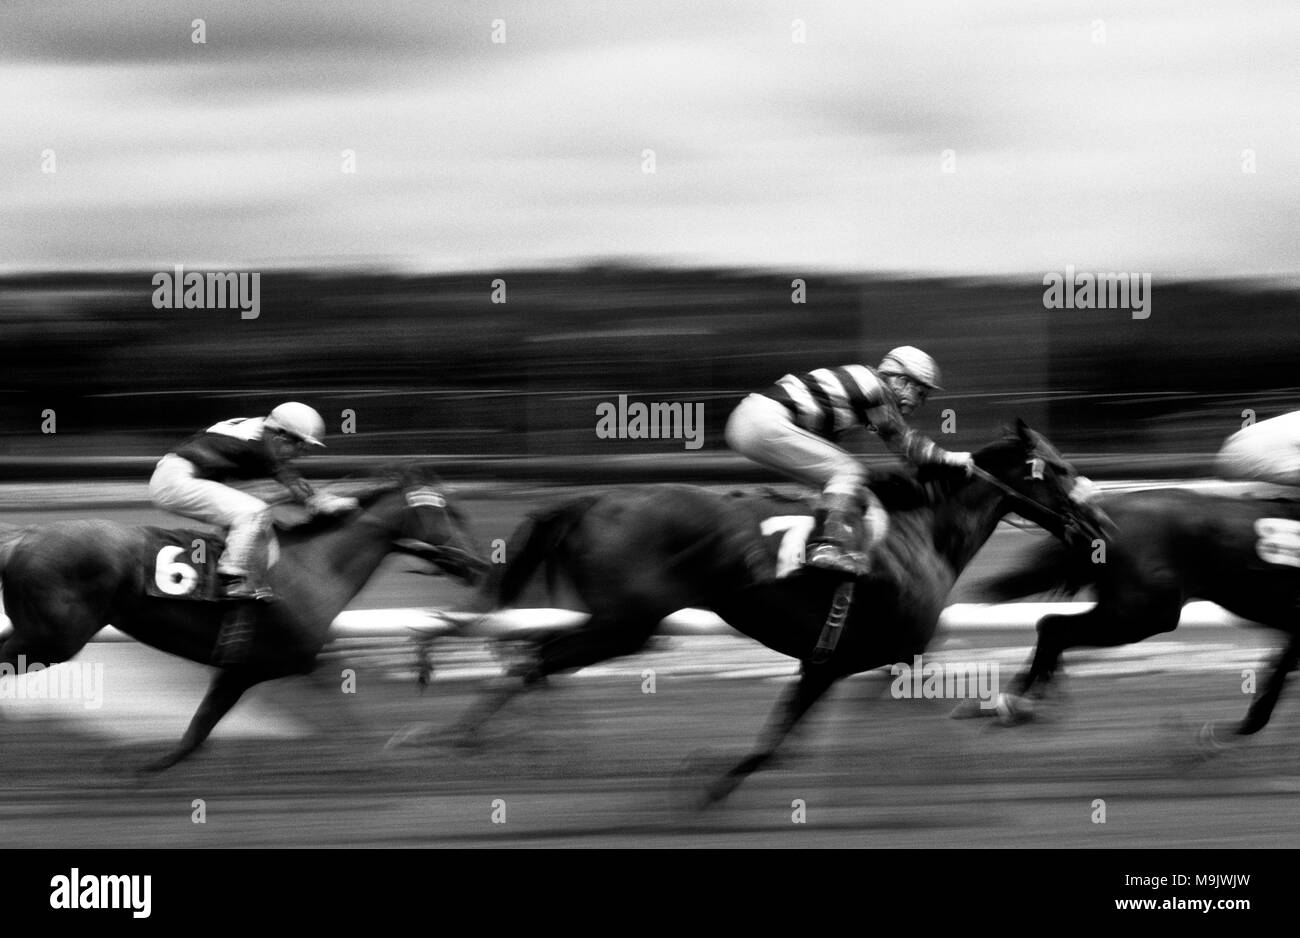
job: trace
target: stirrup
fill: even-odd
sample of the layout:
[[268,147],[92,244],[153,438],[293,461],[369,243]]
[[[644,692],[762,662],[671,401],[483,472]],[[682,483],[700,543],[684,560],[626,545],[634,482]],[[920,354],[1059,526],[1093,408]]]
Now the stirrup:
[[855,577],[866,576],[871,570],[870,557],[861,551],[846,551],[839,544],[823,543],[814,548],[806,561],[806,565],[820,569],[841,573]]
[[828,498],[825,514],[818,517],[816,522],[818,526],[808,544],[806,565],[855,577],[866,575],[870,569],[870,561],[866,552],[861,549],[865,536],[863,516],[864,509],[857,499],[848,496],[836,495]]
[[218,574],[218,582],[220,590],[220,597],[227,600],[240,601],[270,602],[275,599],[273,591],[268,587],[256,584],[247,575],[225,574]]

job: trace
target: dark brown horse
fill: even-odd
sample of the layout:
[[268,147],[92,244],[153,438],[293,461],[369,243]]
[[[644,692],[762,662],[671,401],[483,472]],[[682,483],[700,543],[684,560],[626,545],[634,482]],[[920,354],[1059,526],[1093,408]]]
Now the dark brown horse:
[[[278,601],[259,605],[250,653],[242,663],[219,670],[177,749],[148,767],[161,771],[195,751],[246,690],[265,680],[311,671],[335,618],[357,594],[389,553],[401,551],[425,558],[454,575],[472,582],[484,568],[458,513],[447,504],[440,480],[427,468],[411,464],[384,471],[362,485],[360,509],[339,517],[322,517],[278,533],[279,559],[268,575]],[[145,585],[158,568],[153,530],[90,519],[35,526],[0,536],[0,584],[13,629],[0,646],[0,664],[16,672],[21,659],[50,666],[73,658],[101,628],[110,624],[143,643],[193,661],[209,665],[229,603],[151,595]],[[170,560],[168,572],[184,573],[185,560]]]
[[1062,537],[1093,521],[1090,511],[1075,497],[1078,474],[1036,433],[1020,422],[1015,432],[981,449],[974,457],[979,470],[973,477],[937,467],[917,480],[897,479],[876,489],[891,517],[888,532],[874,554],[874,571],[860,579],[837,645],[823,660],[815,653],[834,597],[844,581],[838,574],[806,567],[778,581],[765,569],[760,522],[775,512],[794,513],[767,500],[747,501],[680,484],[636,487],[566,501],[526,522],[507,547],[508,563],[496,569],[487,589],[498,607],[513,603],[538,567],[565,572],[590,612],[589,621],[573,630],[537,637],[534,655],[473,707],[457,729],[467,741],[507,700],[551,674],[580,668],[642,649],[664,616],[685,607],[707,607],[739,630],[774,650],[804,662],[800,678],[777,706],[760,746],[708,790],[709,802],[723,798],[770,758],[801,717],[839,678],[913,658],[929,645],[952,584],[1007,512],[1013,510]]
[[1183,605],[1194,599],[1209,600],[1240,616],[1284,633],[1285,643],[1241,723],[1204,724],[1198,740],[1209,755],[1260,731],[1268,722],[1290,672],[1300,660],[1300,501],[1229,496],[1173,488],[1111,495],[1100,502],[1116,526],[1102,550],[1084,545],[1071,548],[1050,542],[1030,548],[1000,576],[983,584],[984,599],[1000,601],[1051,591],[1073,593],[1090,586],[1096,589],[1096,606],[1075,615],[1050,614],[1039,621],[1037,644],[1030,665],[1017,676],[999,708],[1006,723],[1026,722],[1058,670],[1063,652],[1076,647],[1117,647],[1176,629]]

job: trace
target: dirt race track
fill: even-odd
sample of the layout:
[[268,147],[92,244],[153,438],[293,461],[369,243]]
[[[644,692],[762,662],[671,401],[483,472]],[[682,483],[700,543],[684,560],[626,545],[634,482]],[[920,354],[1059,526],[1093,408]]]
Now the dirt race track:
[[[639,680],[608,678],[559,682],[501,721],[480,751],[466,753],[435,747],[386,753],[382,746],[393,728],[415,718],[444,722],[466,705],[472,685],[436,690],[421,699],[406,685],[388,684],[346,700],[369,725],[306,738],[216,738],[198,758],[157,778],[139,779],[128,768],[161,745],[107,743],[45,720],[10,723],[4,730],[7,770],[0,822],[9,847],[557,846],[918,847],[1293,847],[1300,843],[1300,820],[1293,808],[1300,786],[1293,707],[1248,748],[1206,765],[1178,766],[1176,759],[1189,753],[1190,730],[1166,725],[1177,711],[1228,716],[1240,710],[1240,696],[1206,693],[1204,676],[1169,674],[1142,678],[1077,678],[1057,721],[1011,730],[944,718],[947,701],[890,701],[887,680],[850,682],[815,716],[782,765],[754,777],[722,807],[695,814],[686,805],[710,769],[737,755],[758,730],[778,688],[772,680],[659,680],[656,695],[642,695]],[[317,689],[287,681],[276,696],[309,712]],[[205,802],[206,824],[191,823],[195,798]],[[1105,800],[1106,823],[1093,823],[1097,799]],[[796,823],[797,798],[804,803],[806,823]]]
[[[131,769],[156,753],[183,728],[205,684],[206,671],[136,645],[100,646],[122,717],[0,703],[5,770],[0,819],[6,847],[535,847],[1294,847],[1300,844],[1299,705],[1285,697],[1271,725],[1246,747],[1209,763],[1188,763],[1193,729],[1203,721],[1243,716],[1242,670],[1260,663],[1274,637],[1265,632],[1227,629],[1175,634],[1139,652],[1093,652],[1071,660],[1063,698],[1036,724],[1005,730],[986,720],[949,721],[950,700],[892,700],[887,673],[846,681],[810,718],[781,763],[749,780],[725,805],[700,813],[688,807],[709,774],[739,756],[756,736],[786,679],[771,672],[783,662],[743,639],[663,640],[648,656],[591,674],[562,678],[505,712],[476,751],[427,746],[386,751],[383,744],[397,728],[417,720],[448,727],[482,686],[479,679],[449,671],[420,696],[411,679],[407,648],[337,648],[322,661],[325,687],[297,678],[255,690],[196,758],[160,776],[140,777]],[[1030,634],[949,635],[942,653],[1001,662],[1004,681],[1023,660]],[[407,605],[431,581],[390,571],[362,595],[367,607]],[[508,528],[524,506],[469,505],[470,517]],[[340,694],[329,686],[346,666],[356,671],[356,694]],[[100,511],[99,516],[161,521],[140,511]],[[645,669],[655,670],[655,693],[645,693]],[[73,514],[40,511],[26,521]],[[205,823],[193,822],[200,798]]]

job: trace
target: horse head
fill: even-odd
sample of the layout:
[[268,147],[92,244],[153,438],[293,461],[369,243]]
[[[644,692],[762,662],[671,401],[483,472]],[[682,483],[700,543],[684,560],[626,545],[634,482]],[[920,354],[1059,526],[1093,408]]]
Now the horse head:
[[1113,525],[1097,503],[1099,489],[1068,462],[1043,435],[1032,429],[1022,419],[1017,419],[1015,426],[1007,429],[1006,435],[975,452],[976,474],[1004,489],[1010,504],[1009,508],[1072,546],[1091,543],[1095,538],[1106,538]]
[[377,474],[374,488],[360,500],[366,512],[389,520],[393,527],[393,548],[428,561],[441,570],[472,585],[479,580],[489,565],[481,556],[463,515],[450,501],[446,485],[428,463],[411,462],[386,467]]

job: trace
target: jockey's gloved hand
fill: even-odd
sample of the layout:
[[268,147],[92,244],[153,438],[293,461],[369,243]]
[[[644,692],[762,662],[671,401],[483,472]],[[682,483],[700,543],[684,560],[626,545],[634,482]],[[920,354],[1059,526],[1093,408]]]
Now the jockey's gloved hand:
[[358,509],[360,505],[357,499],[349,497],[342,497],[324,493],[317,493],[309,498],[306,505],[313,513],[329,515],[344,513]]
[[967,452],[949,452],[944,455],[943,464],[964,469],[967,476],[971,475],[975,467],[971,453]]
[[1102,493],[1101,488],[1089,478],[1080,475],[1075,477],[1073,486],[1070,491],[1070,498],[1077,503],[1086,506],[1091,504],[1099,499]]

